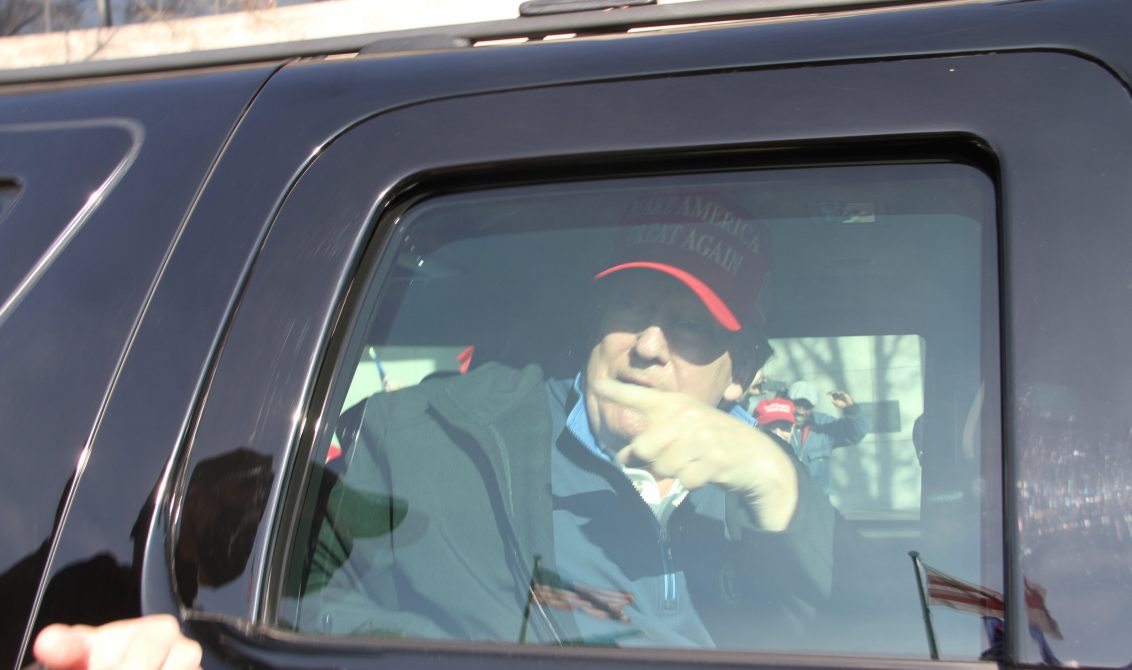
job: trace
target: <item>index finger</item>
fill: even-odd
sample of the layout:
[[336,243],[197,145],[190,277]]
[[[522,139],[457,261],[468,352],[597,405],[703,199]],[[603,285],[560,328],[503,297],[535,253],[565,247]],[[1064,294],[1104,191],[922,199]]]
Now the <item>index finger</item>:
[[625,406],[647,415],[663,411],[667,408],[670,394],[667,392],[647,387],[622,382],[610,379],[602,379],[594,382],[591,387],[596,394],[606,399]]

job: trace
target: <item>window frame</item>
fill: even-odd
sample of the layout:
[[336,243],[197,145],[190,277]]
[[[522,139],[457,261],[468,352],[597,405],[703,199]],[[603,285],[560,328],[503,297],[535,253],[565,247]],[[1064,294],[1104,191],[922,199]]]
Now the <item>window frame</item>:
[[[662,176],[650,173],[651,160],[630,166],[628,175],[614,170],[595,178],[543,176],[536,167],[526,170],[521,184],[491,180],[453,180],[442,190],[425,185],[410,192],[375,225],[387,233],[382,242],[369,244],[354,276],[349,296],[343,301],[312,396],[318,404],[298,441],[291,473],[293,491],[304,491],[301,495],[288,495],[282,502],[278,537],[314,540],[305,534],[305,506],[317,487],[311,463],[321,462],[322,452],[330,442],[348,385],[341,382],[353,376],[355,360],[350,354],[359,351],[371,320],[386,297],[384,285],[394,269],[399,225],[414,208],[436,199],[471,193],[489,200],[495,190],[515,191],[550,183],[578,183],[584,192],[599,191],[608,180],[618,188],[629,188],[627,182],[660,177],[667,185],[636,183],[631,188],[648,190],[681,189],[672,177],[714,177],[725,183],[732,173],[805,171],[812,170],[826,173],[820,177],[797,177],[797,183],[825,179],[840,170],[860,181],[872,166],[917,168],[938,165],[959,166],[983,177],[986,184],[971,183],[971,189],[985,195],[983,219],[971,219],[980,225],[978,254],[968,259],[983,272],[973,279],[987,289],[998,276],[998,231],[993,170],[995,164],[982,151],[959,139],[941,138],[929,144],[908,143],[899,153],[901,159],[886,158],[887,152],[867,144],[842,147],[836,162],[821,163],[819,154],[804,156],[789,150],[727,156],[718,170],[709,157],[699,156],[694,163],[669,160]],[[970,365],[987,374],[998,370],[998,307],[996,294],[979,291],[984,297],[967,316],[976,320],[978,335],[977,360]],[[1001,478],[1001,438],[997,422],[983,427],[976,458],[970,465],[982,478]],[[300,541],[278,541],[272,571],[278,581],[269,589],[264,614],[268,618],[280,607],[283,577],[295,568]],[[925,522],[917,505],[915,522],[882,520],[865,515],[851,520],[852,526],[886,527],[890,531]],[[983,553],[1000,556],[1002,539],[990,528],[984,527],[964,538],[992,543]],[[926,396],[955,385],[929,379],[941,376],[937,359],[919,389]],[[1001,517],[1001,499],[994,494],[979,500],[981,516]],[[969,405],[955,406],[950,397],[937,401],[937,408],[965,414]],[[813,657],[835,653],[831,650],[794,649],[793,653]],[[987,410],[1000,407],[994,390],[982,402]],[[899,573],[913,595],[912,570]],[[932,488],[939,489],[939,480],[960,480],[960,475],[932,478]],[[417,638],[423,644],[458,644],[429,638]],[[931,511],[932,523],[938,523],[941,515],[957,511]],[[696,182],[689,189],[714,188],[711,182]],[[369,642],[377,647],[389,639],[374,636]],[[942,176],[925,169],[918,177]],[[900,553],[900,569],[906,568],[907,557]],[[516,646],[502,639],[495,644]],[[987,570],[986,559],[981,559],[981,569]],[[766,654],[753,649],[743,653]]]

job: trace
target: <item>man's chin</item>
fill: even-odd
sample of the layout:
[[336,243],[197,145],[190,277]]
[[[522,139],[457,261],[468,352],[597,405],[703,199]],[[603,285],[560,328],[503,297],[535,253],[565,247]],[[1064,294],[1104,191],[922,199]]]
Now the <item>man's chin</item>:
[[610,418],[608,436],[608,447],[619,449],[629,443],[647,428],[647,421],[644,416],[634,410],[624,410],[617,411]]

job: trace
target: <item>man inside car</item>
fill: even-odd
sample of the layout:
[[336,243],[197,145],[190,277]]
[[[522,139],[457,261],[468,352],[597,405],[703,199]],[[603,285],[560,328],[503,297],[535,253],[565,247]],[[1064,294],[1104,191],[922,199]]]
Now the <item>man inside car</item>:
[[[520,371],[489,363],[463,376],[370,398],[347,471],[332,493],[300,606],[299,629],[334,634],[663,646],[751,645],[757,637],[781,643],[784,635],[800,635],[829,589],[832,509],[792,454],[754,427],[750,417],[736,405],[770,353],[756,299],[768,270],[769,240],[759,226],[715,192],[669,192],[640,196],[628,204],[611,263],[595,276],[586,323],[592,324],[587,361],[575,379],[547,380],[535,365]],[[404,515],[374,514],[374,509],[403,510]]]

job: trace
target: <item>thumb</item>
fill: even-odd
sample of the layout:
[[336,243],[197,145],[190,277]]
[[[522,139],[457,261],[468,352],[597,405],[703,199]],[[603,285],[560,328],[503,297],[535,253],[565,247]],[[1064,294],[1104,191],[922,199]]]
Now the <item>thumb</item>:
[[34,656],[38,662],[52,670],[86,670],[91,648],[91,628],[87,626],[70,626],[54,624],[43,629],[37,637],[33,649]]

